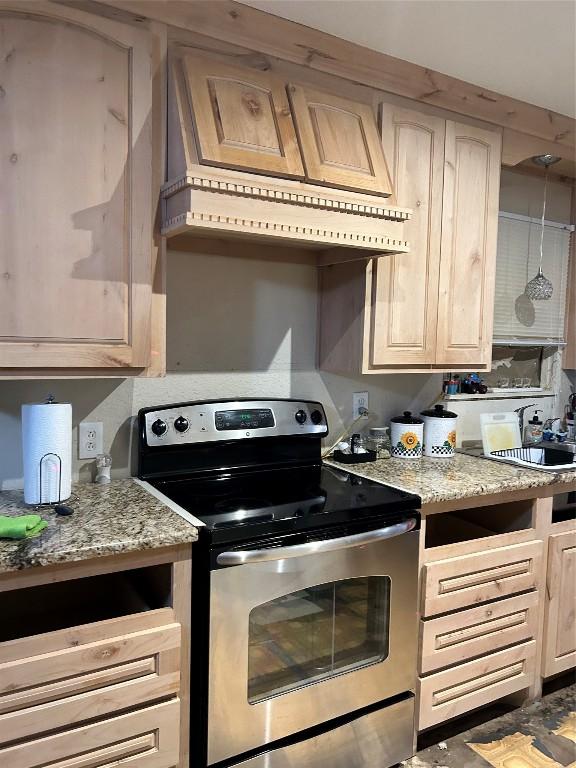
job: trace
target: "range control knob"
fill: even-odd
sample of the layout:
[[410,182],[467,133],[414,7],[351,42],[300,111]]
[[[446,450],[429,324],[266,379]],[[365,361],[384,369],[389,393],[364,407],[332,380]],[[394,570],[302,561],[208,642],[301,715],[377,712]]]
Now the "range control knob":
[[311,420],[314,425],[317,425],[322,423],[323,418],[322,413],[318,410],[313,410],[310,415]]
[[165,434],[167,430],[167,425],[162,419],[158,419],[152,423],[151,429],[154,434],[159,437]]
[[174,422],[174,427],[178,432],[182,433],[187,431],[189,427],[189,423],[187,419],[183,416],[179,416]]
[[303,424],[306,422],[307,418],[307,414],[302,410],[298,410],[295,414],[295,419],[299,424]]

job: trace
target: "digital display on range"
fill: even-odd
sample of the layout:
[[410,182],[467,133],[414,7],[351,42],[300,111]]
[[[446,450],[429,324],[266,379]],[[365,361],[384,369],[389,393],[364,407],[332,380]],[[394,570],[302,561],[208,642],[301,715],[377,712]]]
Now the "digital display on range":
[[221,431],[226,430],[257,429],[275,426],[273,414],[270,409],[247,409],[245,410],[235,410],[217,411],[215,414],[215,422],[216,430]]

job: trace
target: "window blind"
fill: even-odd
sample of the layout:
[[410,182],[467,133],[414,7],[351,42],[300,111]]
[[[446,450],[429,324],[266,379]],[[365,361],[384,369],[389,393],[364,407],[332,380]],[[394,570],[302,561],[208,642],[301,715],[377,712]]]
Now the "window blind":
[[545,224],[543,251],[543,273],[554,285],[553,298],[542,301],[531,301],[524,293],[527,282],[537,274],[539,263],[540,223],[528,218],[502,212],[499,215],[499,224],[496,271],[494,329],[494,340],[505,339],[534,340],[534,342],[563,341],[569,253],[570,228],[565,225],[549,222]]

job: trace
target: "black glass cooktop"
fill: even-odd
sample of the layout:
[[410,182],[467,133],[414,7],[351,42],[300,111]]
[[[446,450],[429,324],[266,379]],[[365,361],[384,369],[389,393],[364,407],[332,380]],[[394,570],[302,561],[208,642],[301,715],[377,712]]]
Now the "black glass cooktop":
[[172,500],[204,523],[214,542],[294,530],[303,530],[379,516],[383,517],[420,508],[420,500],[417,496],[326,466],[315,465],[288,469],[264,469],[191,478],[152,481],[153,485]]

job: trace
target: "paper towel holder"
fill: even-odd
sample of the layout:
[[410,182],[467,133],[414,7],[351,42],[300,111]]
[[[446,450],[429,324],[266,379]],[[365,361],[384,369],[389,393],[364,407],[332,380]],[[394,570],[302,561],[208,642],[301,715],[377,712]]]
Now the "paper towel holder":
[[[39,463],[39,502],[36,506],[53,506],[54,503],[60,503],[62,500],[62,460],[59,454],[52,452],[48,452],[42,456]],[[43,491],[42,480],[42,474],[44,461],[50,457],[53,457],[57,459],[58,465],[58,498],[56,502],[50,501],[46,502],[42,502],[42,495]]]
[[[74,509],[68,505],[62,504],[62,461],[60,455],[53,452],[48,452],[42,456],[39,465],[39,486],[40,500],[38,504],[34,505],[36,507],[53,507],[55,512],[61,516],[69,516],[74,513]],[[55,457],[58,462],[59,475],[58,494],[58,500],[54,502],[42,502],[42,468],[44,460],[49,457]]]

